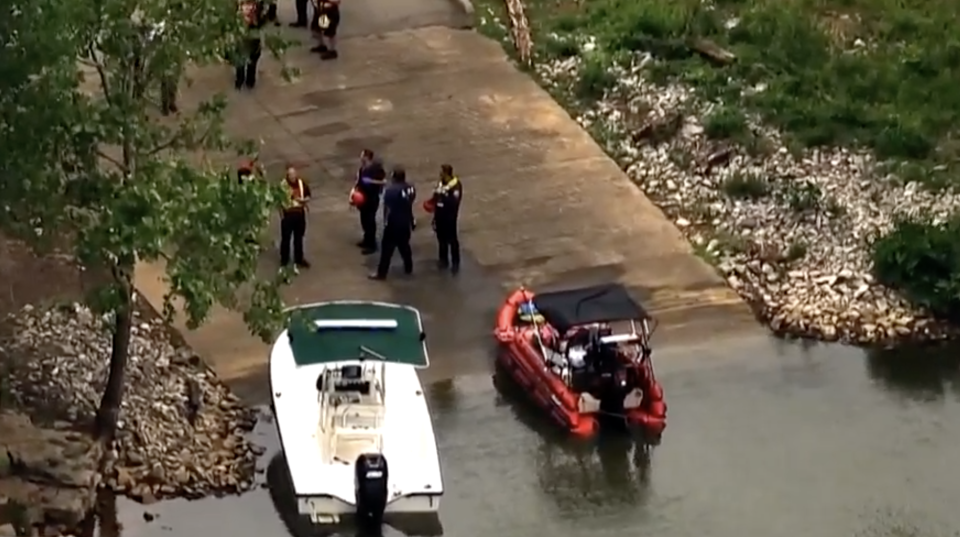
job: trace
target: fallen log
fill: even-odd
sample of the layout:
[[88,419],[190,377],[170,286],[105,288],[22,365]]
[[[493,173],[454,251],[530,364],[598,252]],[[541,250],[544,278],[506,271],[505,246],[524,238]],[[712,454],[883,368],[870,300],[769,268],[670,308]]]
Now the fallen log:
[[533,43],[528,20],[522,0],[505,0],[505,4],[508,12],[511,36],[515,49],[522,64],[529,66],[532,60]]

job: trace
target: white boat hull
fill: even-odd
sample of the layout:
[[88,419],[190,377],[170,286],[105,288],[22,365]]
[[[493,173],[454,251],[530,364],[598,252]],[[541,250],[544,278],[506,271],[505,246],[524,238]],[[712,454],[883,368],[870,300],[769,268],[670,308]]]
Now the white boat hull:
[[[301,515],[308,516],[314,524],[334,524],[341,522],[341,517],[354,514],[356,509],[355,504],[330,496],[297,497],[298,510]],[[384,514],[423,515],[437,514],[439,508],[441,495],[420,495],[400,497],[388,503]]]
[[[317,524],[338,523],[342,516],[357,514],[355,502],[359,459],[375,453],[385,461],[385,494],[379,496],[384,515],[437,515],[443,488],[440,461],[431,418],[416,368],[408,363],[371,359],[351,359],[297,363],[286,330],[278,338],[271,351],[270,378],[273,411],[298,511]],[[350,382],[362,381],[365,385],[362,393],[351,387],[359,384],[342,384],[344,368],[354,368],[360,376],[350,378]]]

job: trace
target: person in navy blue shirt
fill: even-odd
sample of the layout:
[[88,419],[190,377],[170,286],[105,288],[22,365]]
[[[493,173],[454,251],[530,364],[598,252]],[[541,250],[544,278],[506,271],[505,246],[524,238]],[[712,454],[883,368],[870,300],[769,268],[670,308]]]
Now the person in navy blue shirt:
[[400,254],[406,274],[411,274],[413,270],[413,262],[410,241],[414,223],[413,212],[413,206],[416,196],[415,188],[410,184],[406,182],[406,174],[404,168],[396,165],[392,173],[391,183],[385,190],[383,196],[383,220],[384,224],[380,260],[376,271],[368,277],[377,280],[385,280],[388,274],[393,254],[395,250]]
[[364,200],[358,208],[360,215],[360,222],[363,234],[362,240],[356,244],[362,249],[365,256],[377,252],[377,226],[376,217],[380,202],[381,191],[386,183],[386,174],[380,161],[375,156],[373,151],[365,148],[361,153],[360,164],[357,174],[355,189],[363,194]]

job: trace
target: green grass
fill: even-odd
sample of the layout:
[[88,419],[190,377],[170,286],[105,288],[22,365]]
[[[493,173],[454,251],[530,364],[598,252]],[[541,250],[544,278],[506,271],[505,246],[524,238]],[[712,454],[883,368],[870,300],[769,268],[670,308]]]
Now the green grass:
[[733,199],[752,200],[758,200],[768,196],[771,192],[771,186],[769,182],[763,178],[758,176],[744,173],[734,175],[724,181],[721,185],[721,190],[729,197]]
[[[594,0],[574,4],[552,0],[528,0],[527,5],[535,42],[548,40],[537,51],[546,57],[565,57],[576,53],[573,38],[593,35],[604,53],[595,57],[610,60],[641,50],[660,58],[652,75],[688,82],[707,97],[730,102],[704,125],[709,135],[735,137],[747,127],[742,111],[754,112],[767,123],[777,127],[802,146],[838,145],[867,147],[881,158],[909,162],[915,178],[937,187],[955,184],[960,156],[960,28],[960,3],[944,0],[716,0],[712,9],[699,0]],[[700,57],[686,45],[696,38],[706,38],[738,56],[732,64],[718,66]],[[577,87],[582,98],[596,98],[613,83],[599,73],[601,65],[588,64]]]

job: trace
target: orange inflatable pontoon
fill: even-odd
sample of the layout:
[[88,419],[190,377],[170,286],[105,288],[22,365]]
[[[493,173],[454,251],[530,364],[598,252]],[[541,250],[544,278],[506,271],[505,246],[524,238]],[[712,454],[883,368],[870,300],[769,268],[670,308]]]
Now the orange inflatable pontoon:
[[[588,437],[598,432],[600,416],[622,417],[630,425],[641,429],[650,439],[658,440],[666,425],[666,407],[663,390],[654,373],[649,344],[652,320],[622,285],[603,285],[536,295],[522,287],[512,293],[498,312],[495,333],[500,346],[498,363],[554,421],[577,436]],[[624,325],[616,334],[613,325]]]

